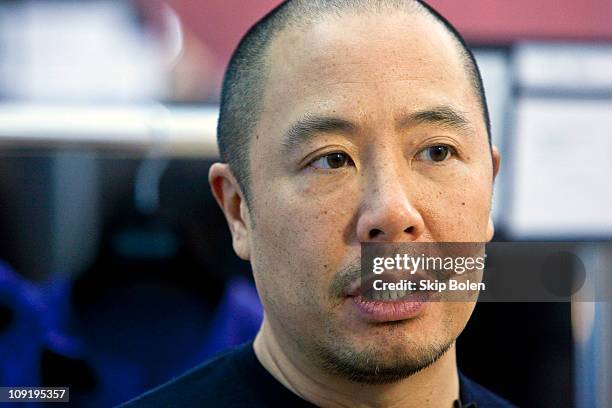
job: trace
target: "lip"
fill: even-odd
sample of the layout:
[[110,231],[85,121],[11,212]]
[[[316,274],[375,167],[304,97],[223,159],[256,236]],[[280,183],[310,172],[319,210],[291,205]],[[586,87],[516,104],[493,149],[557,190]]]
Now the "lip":
[[398,321],[410,319],[414,318],[420,315],[425,307],[430,295],[427,291],[417,291],[411,293],[400,299],[383,301],[366,299],[360,294],[356,296],[348,296],[347,300],[365,320],[378,323]]
[[[417,283],[422,280],[428,279],[427,272],[420,270],[415,273],[406,274],[405,272],[392,271],[385,274],[384,277],[385,282],[400,282],[401,280],[412,281]],[[364,288],[371,288],[374,281],[381,279],[380,275],[369,274],[371,275],[362,283],[362,279],[357,279],[350,284],[344,291],[344,296],[355,297],[360,296]]]
[[[359,316],[366,321],[373,323],[380,323],[398,321],[411,319],[420,315],[423,311],[427,303],[435,294],[428,291],[418,290],[410,292],[402,298],[393,300],[374,300],[363,296],[363,291],[372,287],[375,280],[381,279],[381,275],[370,274],[370,276],[361,278],[354,281],[345,289],[344,294],[351,308],[356,311]],[[427,271],[423,270],[419,270],[412,274],[408,274],[404,271],[388,271],[384,277],[385,282],[400,282],[401,280],[410,281],[417,283],[422,280],[428,279]],[[362,285],[363,278],[365,280]]]

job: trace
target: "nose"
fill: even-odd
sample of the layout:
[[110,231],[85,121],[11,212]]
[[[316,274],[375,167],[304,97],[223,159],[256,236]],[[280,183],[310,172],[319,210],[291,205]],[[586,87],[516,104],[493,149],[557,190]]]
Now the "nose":
[[423,235],[425,229],[423,217],[413,203],[406,187],[399,177],[387,177],[386,182],[377,182],[373,188],[366,192],[357,221],[357,235],[360,242],[410,242],[415,241]]

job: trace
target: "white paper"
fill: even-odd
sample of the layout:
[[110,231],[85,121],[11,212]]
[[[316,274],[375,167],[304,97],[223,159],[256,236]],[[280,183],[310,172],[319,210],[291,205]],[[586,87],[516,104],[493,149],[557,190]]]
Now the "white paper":
[[565,237],[612,236],[612,101],[527,99],[518,101],[517,112],[517,127],[509,166],[513,174],[512,201],[508,226],[512,235],[519,238],[534,236]]

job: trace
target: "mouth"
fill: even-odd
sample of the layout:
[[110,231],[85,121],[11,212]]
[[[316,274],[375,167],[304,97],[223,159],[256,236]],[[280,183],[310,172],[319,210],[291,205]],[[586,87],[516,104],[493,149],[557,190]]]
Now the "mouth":
[[390,322],[413,319],[422,314],[428,301],[432,295],[431,291],[418,290],[419,282],[426,278],[423,273],[408,276],[406,279],[401,279],[397,276],[387,275],[384,280],[387,285],[375,287],[375,281],[380,280],[379,276],[370,277],[362,284],[358,281],[352,283],[345,292],[346,299],[361,318],[369,322],[378,323]]
[[[404,271],[386,273],[384,276],[371,274],[365,279],[356,279],[350,285],[345,288],[343,294],[348,297],[354,297],[361,296],[370,300],[390,301],[400,299],[414,292],[419,292],[420,282],[430,280],[434,277],[444,281],[444,278],[431,272],[420,270],[413,274],[408,274]],[[378,281],[384,281],[386,287],[376,289],[374,284]],[[393,284],[391,288],[387,284]]]
[[392,322],[413,319],[422,314],[429,299],[429,292],[417,291],[403,294],[403,296],[392,299],[390,297],[400,296],[402,291],[395,291],[395,293],[384,294],[385,300],[368,299],[361,295],[357,296],[352,296],[347,298],[352,308],[354,308],[362,319],[368,322],[375,323],[379,323]]

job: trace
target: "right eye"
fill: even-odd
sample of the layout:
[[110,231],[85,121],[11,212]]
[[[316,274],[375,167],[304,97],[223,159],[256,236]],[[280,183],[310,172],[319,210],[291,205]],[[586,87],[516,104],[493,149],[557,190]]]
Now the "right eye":
[[318,169],[337,169],[345,166],[351,162],[350,158],[347,154],[340,152],[336,152],[334,153],[326,154],[317,158],[310,163],[310,165]]

